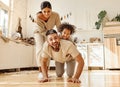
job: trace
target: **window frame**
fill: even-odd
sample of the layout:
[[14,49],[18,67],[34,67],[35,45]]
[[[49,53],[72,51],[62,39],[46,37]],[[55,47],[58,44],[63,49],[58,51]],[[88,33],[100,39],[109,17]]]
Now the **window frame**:
[[10,14],[11,4],[11,0],[9,0],[9,6],[4,3],[0,0],[0,9],[7,11],[8,15],[8,20],[7,27],[8,25],[7,29],[8,28],[6,32],[6,35],[4,36],[8,37],[9,33],[10,23]]

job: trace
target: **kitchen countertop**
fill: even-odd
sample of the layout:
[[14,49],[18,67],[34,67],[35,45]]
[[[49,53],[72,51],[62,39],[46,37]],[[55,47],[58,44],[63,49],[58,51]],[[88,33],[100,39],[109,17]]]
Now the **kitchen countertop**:
[[105,43],[77,43],[76,46],[81,45],[103,45]]

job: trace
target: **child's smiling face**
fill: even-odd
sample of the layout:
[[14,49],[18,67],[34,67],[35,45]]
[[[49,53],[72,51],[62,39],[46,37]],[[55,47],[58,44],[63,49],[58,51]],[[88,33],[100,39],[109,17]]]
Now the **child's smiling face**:
[[69,29],[65,28],[62,32],[61,34],[61,38],[67,40],[70,38],[71,32]]

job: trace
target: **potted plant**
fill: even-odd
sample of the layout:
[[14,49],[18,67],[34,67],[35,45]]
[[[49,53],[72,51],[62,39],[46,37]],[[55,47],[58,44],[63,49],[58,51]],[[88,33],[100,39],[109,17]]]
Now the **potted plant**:
[[96,22],[95,23],[96,29],[99,29],[107,13],[104,9],[103,11],[101,11],[98,15],[98,19],[100,19]]
[[110,21],[116,21],[120,22],[120,14],[116,14],[118,15]]

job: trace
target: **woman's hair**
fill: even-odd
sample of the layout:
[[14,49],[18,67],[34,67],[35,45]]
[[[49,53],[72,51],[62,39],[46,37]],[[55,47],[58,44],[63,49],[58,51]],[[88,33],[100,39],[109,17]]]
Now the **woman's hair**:
[[57,34],[57,31],[53,29],[49,29],[51,30],[47,30],[46,35],[47,36],[53,34]]
[[75,28],[75,26],[70,24],[66,22],[62,23],[58,28],[58,30],[61,34],[62,32],[65,28],[69,30],[70,30],[71,33],[69,34],[73,34],[75,31],[76,26]]
[[41,10],[47,7],[48,8],[52,9],[51,3],[48,1],[43,1],[41,4],[41,8],[40,6]]

